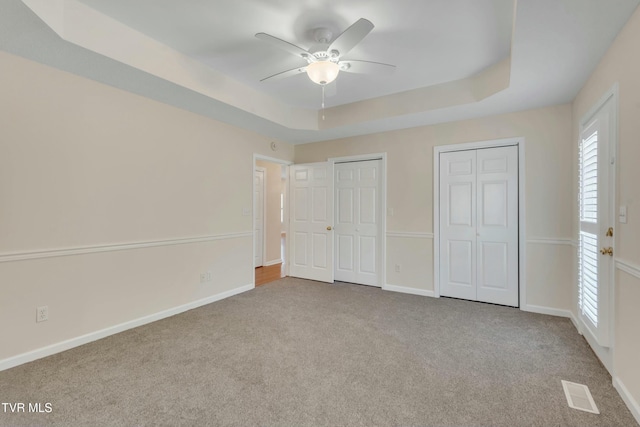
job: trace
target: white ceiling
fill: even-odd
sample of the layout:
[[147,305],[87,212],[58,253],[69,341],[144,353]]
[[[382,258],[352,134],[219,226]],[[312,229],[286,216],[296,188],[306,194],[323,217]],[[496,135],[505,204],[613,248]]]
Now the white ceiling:
[[[513,0],[344,0],[340,1],[306,0],[182,0],[75,0],[189,58],[231,82],[225,97],[165,78],[151,69],[137,66],[118,57],[114,60],[61,39],[28,8],[41,0],[3,0],[0,4],[0,49],[109,84],[120,88],[292,143],[302,143],[484,116],[570,102],[638,4],[640,0],[518,0],[515,14]],[[253,94],[265,104],[280,106],[293,117],[314,115],[320,104],[320,89],[303,74],[273,82],[259,82],[263,77],[304,64],[301,60],[253,37],[256,32],[265,32],[307,48],[313,43],[310,31],[321,26],[329,28],[337,35],[362,16],[375,24],[373,31],[345,57],[394,64],[398,67],[394,76],[386,77],[341,73],[336,82],[335,95],[327,99],[327,105],[347,116],[364,107],[386,102],[388,114],[302,127],[266,114],[247,100],[234,100]],[[452,106],[438,105],[400,112],[403,96],[423,96],[419,89],[471,77],[504,59],[511,62],[509,87],[484,99],[462,102]]]
[[350,25],[362,17],[372,21],[376,27],[346,58],[388,63],[398,66],[394,76],[361,75],[342,73],[336,82],[335,95],[327,99],[327,106],[334,106],[468,77],[507,57],[510,53],[513,18],[513,0],[438,0],[432,1],[398,0],[329,1],[307,0],[288,1],[276,0],[211,1],[191,0],[178,2],[169,0],[79,0],[95,9],[258,90],[266,93],[291,106],[318,109],[320,104],[320,89],[303,74],[276,81],[259,82],[262,78],[307,64],[304,60],[255,38],[256,32],[265,32],[307,49],[314,45],[313,30],[317,28],[329,28],[336,37]]

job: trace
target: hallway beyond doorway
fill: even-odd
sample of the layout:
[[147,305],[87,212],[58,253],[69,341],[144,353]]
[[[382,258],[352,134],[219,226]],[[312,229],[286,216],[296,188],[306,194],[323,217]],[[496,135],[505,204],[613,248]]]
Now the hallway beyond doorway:
[[285,261],[281,263],[270,266],[263,267],[259,267],[255,268],[255,287],[260,286],[277,280],[286,276],[285,262],[286,264],[285,252],[286,236],[283,232],[281,239],[281,259]]

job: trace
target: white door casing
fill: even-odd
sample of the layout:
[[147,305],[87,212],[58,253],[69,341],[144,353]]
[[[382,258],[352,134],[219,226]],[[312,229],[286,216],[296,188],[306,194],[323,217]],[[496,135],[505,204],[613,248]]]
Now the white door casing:
[[264,265],[265,229],[265,200],[266,170],[265,168],[256,166],[254,172],[254,230],[255,234],[254,257],[254,267],[259,267]]
[[519,293],[518,266],[518,148],[514,146],[440,153],[439,180],[439,219],[440,295],[512,306],[518,306]]
[[373,286],[382,286],[381,269],[382,262],[381,257],[382,247],[381,191],[382,160],[365,160],[352,162],[338,163],[334,164],[335,174],[335,200],[336,206],[335,229],[335,254],[336,258],[335,273],[335,280]]
[[333,165],[329,162],[293,165],[290,168],[290,233],[289,238],[291,247],[289,275],[296,277],[332,283],[334,279],[334,255],[333,208],[334,204],[333,191]]
[[[252,175],[252,185],[255,185],[255,168],[258,167],[257,162],[260,161],[264,161],[285,166],[287,167],[286,173],[285,196],[285,210],[286,218],[288,218],[289,206],[289,194],[288,196],[289,183],[288,179],[289,177],[288,168],[292,163],[285,160],[255,153],[253,154]],[[287,277],[289,274],[289,264],[287,261],[284,265],[284,273]],[[254,198],[253,203],[253,207],[251,210],[253,219],[255,217],[256,207]],[[285,219],[285,231],[288,232],[289,223],[288,219]],[[286,256],[290,249],[288,239],[286,241]],[[254,230],[254,253],[255,254],[256,241],[255,236],[255,228]],[[254,269],[253,274],[254,284],[255,282],[255,271]],[[264,253],[266,253],[266,248],[263,246]],[[266,188],[266,182],[265,184],[265,190]]]

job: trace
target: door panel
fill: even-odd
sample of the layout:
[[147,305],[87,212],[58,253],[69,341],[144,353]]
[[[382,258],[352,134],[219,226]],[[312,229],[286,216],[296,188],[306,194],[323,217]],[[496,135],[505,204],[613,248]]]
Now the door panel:
[[481,202],[482,221],[481,225],[485,227],[492,226],[506,227],[508,214],[507,209],[507,202],[508,194],[507,183],[504,179],[503,181],[493,182],[486,182],[482,183],[481,191],[482,195]]
[[318,232],[312,234],[313,244],[313,267],[316,269],[326,269],[328,264],[328,260],[327,256],[328,250],[328,242],[327,233],[316,233]]
[[440,259],[440,281],[441,295],[513,306],[518,306],[518,153],[516,146],[440,153]]
[[370,236],[360,236],[359,246],[360,246],[359,260],[360,262],[360,273],[367,273],[373,275],[377,274],[376,262],[377,246],[377,241],[376,237]]
[[464,183],[453,183],[449,185],[449,199],[450,203],[449,214],[449,225],[466,226],[472,227],[473,225],[472,217],[473,213],[472,205],[474,201],[474,196],[472,196],[473,188],[474,186],[469,182]]
[[337,237],[337,261],[338,259],[337,269],[345,273],[350,272],[354,270],[353,260],[354,236],[342,234]]
[[333,173],[330,162],[296,165],[290,166],[291,204],[291,231],[294,237],[291,243],[294,256],[289,271],[290,276],[333,283],[334,268],[333,263],[334,252],[333,232],[331,228],[333,224]]
[[517,146],[503,147],[477,150],[477,159],[479,166],[477,176],[477,196],[478,208],[477,234],[478,278],[477,300],[480,301],[512,306],[518,306],[518,158]]
[[294,245],[293,253],[295,254],[293,262],[293,265],[297,266],[304,267],[308,265],[307,254],[307,233],[295,232],[294,235],[295,236],[293,241]]
[[353,188],[337,188],[338,215],[337,224],[353,224],[354,220],[354,212],[353,207],[354,201]]
[[508,267],[507,262],[508,258],[507,254],[508,250],[508,244],[501,242],[485,242],[479,242],[479,259],[483,263],[480,269],[481,273],[479,285],[485,288],[507,289],[508,285],[507,274]]
[[301,222],[307,221],[308,217],[308,188],[296,188],[294,192],[294,201],[292,204],[294,211],[292,217],[294,221]]
[[460,288],[457,292],[469,292],[465,288],[470,288],[474,286],[472,267],[474,265],[473,258],[473,250],[474,242],[470,240],[465,241],[449,240],[448,245],[448,256],[450,260],[448,272],[449,276],[449,281],[452,286],[463,286],[465,289]]
[[475,222],[476,212],[476,151],[461,151],[457,152],[441,153],[440,158],[440,244],[439,248],[441,261],[440,270],[440,295],[473,300],[476,300],[476,226]]
[[325,207],[329,204],[328,196],[326,187],[313,187],[312,190],[313,197],[313,201],[311,205],[311,210],[313,213],[313,223],[319,223],[326,224],[328,220],[328,214]]
[[376,214],[377,213],[376,204],[377,193],[378,189],[374,187],[372,188],[360,187],[360,198],[359,202],[360,208],[360,224],[375,225],[377,221]]
[[382,286],[382,279],[380,275],[382,226],[380,217],[381,207],[380,193],[381,189],[381,160],[371,160],[335,164],[337,212],[338,221],[335,228],[337,243],[338,263],[336,267],[335,278],[341,281],[376,286]]

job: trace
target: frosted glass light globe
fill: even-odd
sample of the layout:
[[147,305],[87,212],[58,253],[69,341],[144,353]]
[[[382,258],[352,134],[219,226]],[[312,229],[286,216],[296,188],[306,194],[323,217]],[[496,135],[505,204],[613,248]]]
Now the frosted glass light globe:
[[321,85],[325,85],[330,83],[334,81],[337,77],[339,72],[339,68],[338,64],[333,62],[327,61],[317,61],[319,62],[314,62],[308,65],[306,69],[309,78],[315,83]]

